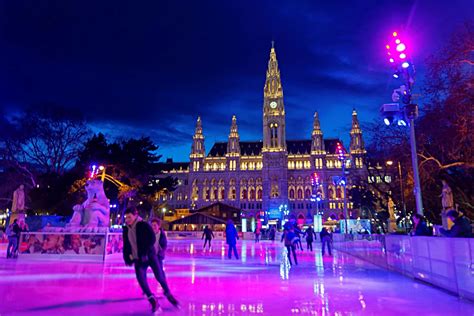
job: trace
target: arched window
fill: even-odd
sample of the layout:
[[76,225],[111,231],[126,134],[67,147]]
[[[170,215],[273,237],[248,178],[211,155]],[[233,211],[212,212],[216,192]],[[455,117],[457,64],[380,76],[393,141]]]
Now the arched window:
[[311,190],[307,188],[305,191],[305,197],[306,199],[310,199],[311,197]]
[[225,189],[223,188],[221,188],[220,191],[219,199],[222,200],[226,199],[225,198]]
[[295,197],[295,193],[294,189],[290,189],[289,196],[290,199],[294,199]]
[[263,192],[262,189],[259,188],[257,191],[257,196],[258,200],[262,200],[263,196]]
[[255,191],[252,187],[252,189],[250,189],[250,200],[255,200]]
[[242,192],[242,199],[247,200],[248,198],[248,191],[245,189],[243,189]]
[[299,200],[303,199],[303,191],[302,189],[298,189],[297,194],[297,196]]

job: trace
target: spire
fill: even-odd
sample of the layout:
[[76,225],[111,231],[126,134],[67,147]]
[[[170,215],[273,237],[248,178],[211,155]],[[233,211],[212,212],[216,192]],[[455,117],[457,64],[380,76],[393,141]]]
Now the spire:
[[236,120],[236,116],[234,115],[233,114],[232,121],[230,131],[229,138],[232,137],[239,137],[238,133],[238,129]]
[[322,135],[322,133],[320,125],[319,117],[318,112],[316,112],[314,113],[313,130],[312,135]]
[[353,108],[352,117],[352,125],[351,134],[356,133],[361,133],[360,126],[358,119],[356,110],[354,109]]
[[266,80],[264,88],[264,98],[279,98],[283,97],[282,85],[281,83],[280,72],[278,66],[278,62],[276,58],[276,54],[274,46],[274,42],[272,40],[272,47],[270,53],[270,58],[268,64],[268,68],[266,74]]
[[195,133],[193,136],[193,141],[191,153],[191,158],[199,158],[204,157],[205,152],[204,143],[204,137],[202,129],[202,124],[201,119],[199,116],[196,122]]
[[311,150],[311,154],[316,155],[320,155],[324,154],[324,147],[323,134],[321,130],[318,112],[315,112],[314,117],[313,126],[312,137]]
[[240,153],[240,144],[239,142],[240,138],[238,133],[238,129],[235,115],[233,115],[230,129],[230,133],[228,138],[227,151],[228,154],[231,154],[231,156],[238,156]]
[[[362,155],[366,153],[364,143],[362,136],[362,131],[360,127],[360,124],[358,120],[357,113],[355,109],[353,109],[352,116],[352,127],[350,133],[350,151],[352,155]],[[355,163],[356,167],[361,167],[362,165],[362,160],[359,161]]]
[[202,124],[200,116],[198,116],[196,124],[195,133],[195,135],[193,136],[202,135]]

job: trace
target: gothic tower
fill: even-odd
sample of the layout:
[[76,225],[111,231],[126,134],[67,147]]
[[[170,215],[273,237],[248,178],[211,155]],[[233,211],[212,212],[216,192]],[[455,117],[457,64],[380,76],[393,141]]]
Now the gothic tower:
[[285,111],[283,99],[283,94],[279,68],[276,57],[276,53],[272,42],[272,46],[266,74],[266,80],[264,88],[263,122],[263,152],[270,151],[274,152],[286,150],[285,115]]
[[232,118],[232,121],[228,138],[227,149],[226,158],[227,156],[227,166],[228,170],[233,171],[238,170],[240,165],[240,138],[238,133],[238,129],[235,114]]
[[282,205],[288,204],[288,184],[287,180],[288,162],[286,146],[285,117],[285,111],[283,99],[283,93],[278,63],[274,46],[272,41],[272,44],[264,88],[263,117],[263,146],[262,150],[263,160],[262,178],[263,182],[263,210],[270,212],[276,210]]
[[311,139],[312,139],[311,146],[311,152],[312,164],[314,165],[314,169],[323,169],[325,164],[324,165],[325,148],[323,138],[323,134],[320,125],[319,116],[317,111],[314,115],[313,125],[313,129]]
[[364,144],[362,137],[362,131],[357,117],[357,113],[355,108],[352,113],[352,127],[350,133],[350,153],[353,159],[354,164],[355,168],[363,168],[363,156],[366,152]]
[[204,140],[204,136],[202,132],[202,124],[201,119],[199,116],[196,123],[195,133],[193,137],[193,142],[190,157],[190,162],[191,166],[190,170],[195,172],[203,170],[204,161],[205,153]]

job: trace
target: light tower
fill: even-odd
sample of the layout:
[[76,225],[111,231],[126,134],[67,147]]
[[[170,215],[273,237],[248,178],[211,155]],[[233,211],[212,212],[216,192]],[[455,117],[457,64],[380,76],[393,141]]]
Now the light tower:
[[409,53],[407,45],[398,32],[393,32],[390,41],[386,45],[387,53],[389,61],[392,66],[394,78],[403,80],[403,85],[393,91],[392,100],[394,103],[382,105],[381,110],[386,125],[389,125],[396,120],[399,126],[407,126],[407,121],[410,128],[410,138],[412,163],[414,174],[414,192],[416,203],[416,209],[418,214],[423,215],[423,208],[420,182],[419,177],[417,153],[416,148],[415,127],[414,122],[418,115],[418,105],[410,103],[412,96],[411,91],[414,85],[416,72],[413,63],[409,58]]

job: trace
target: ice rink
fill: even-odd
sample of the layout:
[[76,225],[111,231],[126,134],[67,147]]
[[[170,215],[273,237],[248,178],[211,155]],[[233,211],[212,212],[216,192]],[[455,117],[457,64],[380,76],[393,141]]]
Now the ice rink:
[[[474,315],[474,304],[460,299],[443,291],[384,270],[342,253],[335,252],[333,257],[322,257],[318,243],[313,253],[298,251],[299,265],[290,267],[281,243],[265,241],[256,244],[252,241],[238,241],[240,260],[228,260],[224,241],[213,241],[212,251],[203,251],[201,240],[170,240],[165,266],[168,281],[173,293],[182,305],[180,310],[175,309],[162,297],[158,298],[165,315],[246,315],[253,314],[278,315]],[[0,315],[86,315],[151,315],[149,303],[145,300],[136,281],[133,268],[125,266],[119,256],[102,263],[59,261],[33,261],[22,258],[16,260],[0,258]],[[149,283],[161,297],[161,290],[149,270]]]

